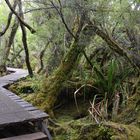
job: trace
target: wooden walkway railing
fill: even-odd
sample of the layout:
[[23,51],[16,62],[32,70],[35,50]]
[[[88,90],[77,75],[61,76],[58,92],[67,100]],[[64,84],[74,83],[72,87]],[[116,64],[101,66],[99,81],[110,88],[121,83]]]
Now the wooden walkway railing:
[[[10,74],[2,77],[0,77],[0,128],[2,128],[6,126],[11,126],[17,124],[21,124],[31,122],[38,125],[38,129],[39,127],[47,136],[46,140],[47,139],[51,140],[52,139],[50,134],[44,121],[44,120],[48,118],[48,114],[47,114],[33,106],[16,95],[3,87],[14,82],[21,78],[26,77],[28,74],[27,70],[9,68],[7,69],[14,72]],[[25,138],[29,138],[29,140],[33,139],[34,136],[37,136],[37,134],[32,135],[32,134],[28,135],[24,135],[19,137]],[[42,133],[43,138],[44,140],[44,136]],[[35,137],[34,140],[37,140]],[[16,137],[13,138],[16,139]]]

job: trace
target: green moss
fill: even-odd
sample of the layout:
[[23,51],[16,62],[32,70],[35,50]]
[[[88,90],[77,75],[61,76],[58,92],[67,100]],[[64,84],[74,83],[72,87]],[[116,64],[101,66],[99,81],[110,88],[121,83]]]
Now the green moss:
[[[65,140],[69,139],[70,140],[139,140],[140,134],[140,129],[133,125],[125,125],[111,122],[107,122],[100,125],[100,126],[96,124],[91,123],[90,121],[84,118],[85,119],[75,120],[77,121],[72,121],[66,125],[65,126],[63,131],[58,131],[58,133],[55,133],[54,136],[55,139],[58,140],[64,139]],[[61,133],[64,132],[66,133]]]
[[[118,123],[108,122],[101,124],[100,126],[91,122],[91,120],[86,117],[82,119],[74,120],[74,116],[78,115],[77,109],[76,108],[74,103],[73,106],[71,101],[70,103],[70,107],[69,109],[68,106],[63,107],[65,108],[58,109],[54,112],[57,120],[60,125],[60,127],[49,127],[52,132],[54,139],[55,140],[95,140],[138,140],[140,136],[140,128],[139,130],[140,124],[140,97],[139,93],[137,93],[129,99],[127,106],[123,112],[118,116]],[[49,99],[47,103],[46,98],[47,97],[48,97],[47,93],[42,93],[40,89],[38,91],[36,87],[35,93],[26,95],[22,94],[22,89],[27,88],[25,87],[32,86],[33,88],[33,81],[27,80],[25,81],[21,81],[11,86],[12,90],[25,99],[30,102],[37,106],[47,110],[46,106],[49,106],[50,102],[55,102],[57,98],[49,97]],[[54,77],[55,76],[49,77],[53,79],[57,78],[57,83],[53,82],[55,83],[50,82],[49,78],[45,81],[51,86],[46,90],[49,91],[49,96],[53,93],[53,97],[57,95],[57,91],[58,87],[60,89],[61,84],[58,83],[59,79],[62,83],[64,77],[61,79],[58,74],[58,76]],[[83,100],[78,101],[78,102],[80,106],[79,107],[80,112],[87,112],[85,111],[89,109],[84,106]],[[125,123],[130,125],[128,125],[120,124],[121,123]],[[53,89],[53,88],[55,84],[56,89]],[[55,91],[56,94],[54,94]],[[82,109],[84,108],[85,110]]]
[[109,123],[106,123],[102,126],[106,128],[107,134],[108,134],[110,135],[110,139],[113,140],[127,140],[125,139],[130,140],[139,140],[140,136],[140,129],[137,127],[133,125],[127,125],[119,124],[111,122],[107,122]]
[[117,123],[118,122],[119,122],[127,124],[132,124],[130,123],[137,125],[140,129],[140,92],[137,92],[136,94],[129,98],[129,100],[128,100],[126,108],[125,107],[120,115],[118,115]]

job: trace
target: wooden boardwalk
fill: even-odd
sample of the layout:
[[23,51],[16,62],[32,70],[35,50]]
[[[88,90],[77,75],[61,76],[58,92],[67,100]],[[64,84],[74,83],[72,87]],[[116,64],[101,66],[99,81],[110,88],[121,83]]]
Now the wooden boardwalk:
[[[37,108],[32,106],[32,105],[25,101],[21,99],[21,98],[3,87],[14,82],[21,78],[27,77],[28,73],[26,70],[18,69],[8,68],[9,71],[14,71],[10,74],[2,77],[0,77],[0,128],[2,128],[6,126],[11,126],[16,124],[20,124],[28,122],[37,123],[41,126],[41,130],[46,134],[48,138],[46,139],[51,139],[51,137],[48,131],[47,127],[43,127],[45,126],[44,120],[48,118],[48,115],[42,111],[37,109]],[[26,137],[28,137],[27,135]],[[31,139],[30,137],[29,139]]]

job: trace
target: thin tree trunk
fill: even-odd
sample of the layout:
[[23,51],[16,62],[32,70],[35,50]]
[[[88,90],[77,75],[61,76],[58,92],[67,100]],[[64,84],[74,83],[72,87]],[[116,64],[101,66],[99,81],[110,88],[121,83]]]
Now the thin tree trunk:
[[[4,41],[6,42],[5,45],[3,52],[1,58],[2,56],[2,60],[0,62],[0,70],[1,76],[4,72],[5,74],[7,70],[6,67],[6,62],[8,58],[10,51],[11,46],[15,37],[16,31],[17,33],[18,26],[18,22],[16,21],[16,17],[10,33],[8,40]],[[13,13],[14,12],[10,12],[8,16],[7,24],[6,25],[4,29],[2,29],[4,30],[0,32],[0,37],[4,35],[9,28],[9,26],[10,26]],[[18,3],[18,2],[19,1],[15,0],[12,8],[15,10]]]
[[[34,76],[33,75],[33,72],[31,67],[29,53],[27,41],[27,34],[26,29],[22,23],[20,23],[21,28],[22,32],[22,40],[25,52],[25,58],[26,64],[30,77]],[[22,4],[21,0],[19,0],[19,13],[21,14],[19,14],[22,20],[24,20],[24,17],[22,9]]]
[[40,52],[39,57],[40,67],[37,72],[38,74],[42,71],[44,67],[43,58],[46,50],[50,42],[48,42],[45,46],[45,48]]
[[3,59],[0,63],[0,67],[1,71],[0,69],[1,73],[7,72],[6,71],[6,63],[8,59],[8,57],[10,53],[11,45],[12,45],[17,31],[19,24],[16,18],[15,19],[13,26],[12,26],[10,34],[8,40],[6,42],[5,47],[3,51],[3,56],[2,57]]
[[10,61],[10,62],[12,65],[14,61],[18,59],[17,58],[21,55],[20,54],[23,50],[23,48],[21,48],[15,55],[13,52],[13,56]]
[[6,56],[5,60],[7,60],[9,55],[10,51],[12,45],[16,34],[19,26],[19,23],[15,17],[15,19],[14,23],[12,27],[12,28],[8,42],[7,46],[6,47],[6,54],[5,52]]

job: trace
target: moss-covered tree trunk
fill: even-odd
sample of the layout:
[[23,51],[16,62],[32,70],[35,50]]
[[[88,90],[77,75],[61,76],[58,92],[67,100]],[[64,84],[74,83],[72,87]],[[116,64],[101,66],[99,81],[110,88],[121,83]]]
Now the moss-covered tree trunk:
[[95,36],[94,35],[94,31],[92,30],[90,30],[90,26],[84,26],[84,24],[83,23],[80,34],[79,35],[76,39],[74,39],[73,43],[72,43],[68,52],[64,57],[56,71],[54,71],[52,75],[46,79],[45,88],[45,92],[41,94],[37,94],[39,95],[36,98],[36,102],[35,103],[39,105],[41,104],[41,108],[51,114],[52,110],[51,110],[53,107],[58,97],[63,86],[63,83],[70,77],[75,66],[76,66],[80,56],[81,56],[80,54],[84,51],[85,47],[89,45],[90,43],[91,37]]
[[78,41],[74,41],[71,47],[71,48],[67,54],[62,61],[60,65],[57,69],[46,81],[45,89],[46,89],[44,96],[45,96],[45,99],[42,104],[42,108],[47,111],[49,111],[49,109],[52,109],[63,86],[63,83],[71,76],[73,68],[76,66],[76,63],[78,59],[78,55],[79,56],[81,51],[86,47],[84,46],[80,46],[78,45]]

